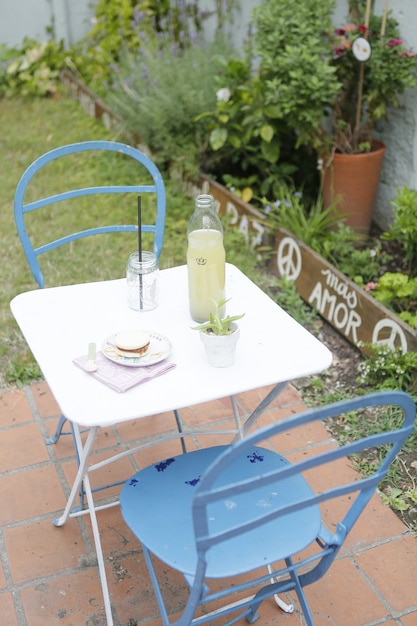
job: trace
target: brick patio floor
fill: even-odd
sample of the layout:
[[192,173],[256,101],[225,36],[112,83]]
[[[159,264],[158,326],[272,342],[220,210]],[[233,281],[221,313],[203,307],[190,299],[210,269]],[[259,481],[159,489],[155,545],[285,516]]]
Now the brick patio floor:
[[[46,445],[43,440],[54,431],[59,410],[46,383],[39,383],[23,389],[0,391],[0,549],[0,626],[106,626],[103,603],[90,526],[87,517],[72,518],[61,528],[54,527],[51,522],[62,512],[76,469],[72,437],[62,437],[56,445]],[[417,540],[376,494],[349,537],[344,549],[326,576],[306,591],[317,626],[417,626]],[[98,513],[98,517],[116,626],[156,626],[161,624],[140,546],[124,523],[117,506]],[[173,415],[167,414],[102,430],[96,442],[95,459],[112,450],[119,450],[133,442],[138,436],[151,435],[154,430],[174,428]],[[141,451],[132,461],[125,459],[98,472],[97,481],[125,480],[137,467],[180,451],[178,441]],[[212,421],[213,415],[225,425],[232,415],[229,400],[223,400],[182,410],[181,417],[190,426]],[[305,408],[299,392],[289,386],[259,421],[262,425],[280,419]],[[285,453],[291,457],[317,445],[335,445],[323,425],[318,424],[306,430],[301,438],[292,438]],[[303,623],[297,605],[292,615],[283,614],[271,599],[261,605],[259,626],[298,626]],[[184,584],[181,578],[166,571],[166,585],[169,590],[171,608],[175,613],[184,595]],[[240,396],[240,404],[249,410],[255,405],[265,389]],[[210,437],[206,446],[219,442]]]

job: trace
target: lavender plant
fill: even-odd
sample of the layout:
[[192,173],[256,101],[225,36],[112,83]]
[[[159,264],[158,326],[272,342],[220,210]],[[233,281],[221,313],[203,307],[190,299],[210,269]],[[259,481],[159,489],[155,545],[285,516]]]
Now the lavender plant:
[[[157,25],[163,30],[154,30],[151,34],[147,33],[145,18],[137,13],[135,28],[141,41],[141,47],[134,53],[125,51],[118,64],[114,64],[111,69],[112,85],[108,100],[113,109],[119,112],[129,131],[135,135],[155,153],[154,158],[161,167],[168,164],[189,176],[196,175],[205,170],[208,136],[205,124],[192,123],[202,112],[215,106],[216,93],[213,87],[217,75],[222,71],[220,60],[230,54],[230,46],[220,34],[211,42],[204,39],[198,29],[193,30],[187,25],[178,41],[179,7],[177,7],[177,18],[173,21],[163,18]],[[195,15],[196,24],[205,17],[199,13]],[[186,13],[181,23],[187,24],[188,18]]]

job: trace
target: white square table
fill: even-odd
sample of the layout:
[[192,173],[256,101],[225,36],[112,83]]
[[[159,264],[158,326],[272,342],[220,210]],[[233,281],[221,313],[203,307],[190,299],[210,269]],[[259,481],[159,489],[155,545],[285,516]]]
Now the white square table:
[[[251,424],[289,381],[321,372],[331,365],[332,355],[323,344],[286,313],[268,296],[233,265],[226,264],[226,287],[228,314],[246,313],[239,322],[240,332],[235,364],[226,368],[214,368],[209,365],[198,333],[190,328],[195,325],[189,314],[186,265],[160,271],[160,303],[154,311],[138,312],[128,308],[126,283],[125,279],[47,288],[19,294],[11,301],[11,310],[25,337],[63,414],[72,422],[80,461],[79,469],[63,514],[54,524],[60,526],[71,516],[88,513],[91,518],[108,625],[113,623],[96,513],[101,507],[95,506],[88,473],[130,452],[125,452],[88,467],[88,462],[99,428],[225,397],[235,398],[237,394],[254,389],[274,385],[273,389],[249,418]],[[86,354],[88,343],[96,342],[99,349],[107,337],[118,331],[136,327],[162,333],[171,340],[173,348],[168,358],[177,366],[164,375],[120,393],[104,385],[73,364],[73,358]],[[81,484],[84,484],[88,508],[81,511],[70,511]],[[240,437],[249,425],[247,421],[242,426],[233,403],[237,425],[236,433]],[[80,427],[89,428],[86,443],[81,442]]]

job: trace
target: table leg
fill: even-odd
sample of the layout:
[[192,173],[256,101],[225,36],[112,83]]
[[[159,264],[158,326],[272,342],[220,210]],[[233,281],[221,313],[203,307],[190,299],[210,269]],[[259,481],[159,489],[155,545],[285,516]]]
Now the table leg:
[[231,402],[235,421],[238,433],[235,439],[235,440],[242,439],[244,435],[241,418],[237,402],[236,396],[232,395],[231,398]]
[[84,482],[84,489],[87,500],[89,514],[91,522],[94,539],[100,578],[104,602],[107,624],[109,626],[113,626],[113,621],[104,561],[94,501],[89,478],[87,464],[97,435],[98,427],[91,428],[88,433],[87,439],[85,445],[83,446],[78,425],[74,423],[74,433],[80,462],[77,474],[75,479],[64,511],[61,517],[53,521],[55,526],[62,526],[67,520],[70,515],[75,498],[78,494],[81,483]]
[[[252,425],[253,425],[263,412],[275,398],[277,396],[286,388],[287,382],[283,382],[276,384],[273,388],[261,402],[257,406],[248,417],[243,425],[243,433],[241,432],[235,437],[233,441],[237,441],[243,437],[248,431]],[[237,423],[239,424],[236,414],[237,409],[236,402],[232,395],[232,403],[233,409]]]
[[103,597],[107,623],[107,626],[113,626],[113,621],[110,598],[105,568],[104,558],[100,539],[100,535],[92,492],[88,473],[86,473],[84,479],[84,487],[87,500],[94,539],[98,565]]
[[70,514],[75,498],[78,494],[80,485],[85,478],[88,470],[87,463],[94,444],[98,429],[98,427],[91,428],[88,433],[87,439],[84,447],[82,444],[79,428],[77,424],[74,424],[74,431],[80,462],[75,480],[74,481],[66,506],[61,517],[53,521],[54,526],[62,526],[67,520]]

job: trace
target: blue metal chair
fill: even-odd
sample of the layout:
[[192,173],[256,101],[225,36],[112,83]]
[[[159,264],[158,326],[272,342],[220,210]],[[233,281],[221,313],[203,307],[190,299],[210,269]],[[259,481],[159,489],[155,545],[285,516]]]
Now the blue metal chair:
[[[141,232],[153,234],[153,250],[158,260],[162,249],[164,234],[166,207],[165,185],[160,171],[149,157],[139,150],[126,144],[112,141],[87,141],[62,146],[51,150],[39,157],[26,169],[17,185],[14,200],[14,214],[17,230],[32,273],[40,288],[44,288],[44,277],[38,261],[39,256],[56,248],[87,237],[112,233],[138,233],[138,222],[127,224],[100,225],[70,233],[64,236],[36,247],[32,243],[25,224],[25,216],[42,207],[59,204],[61,210],[69,210],[65,202],[83,196],[94,196],[104,194],[134,194],[132,202],[136,208],[137,196],[144,194],[154,194],[156,201],[155,217],[153,223],[141,223]],[[137,178],[132,184],[109,184],[72,189],[25,203],[25,198],[30,182],[34,187],[33,178],[40,170],[52,161],[65,158],[73,154],[87,152],[110,152],[120,154],[121,158],[129,157],[138,163]],[[45,441],[49,444],[56,443],[61,434],[74,434],[62,431],[67,418],[61,415],[54,435]],[[178,412],[174,411],[178,427],[181,428]],[[115,180],[119,177],[116,169],[112,174]]]
[[[257,619],[257,609],[263,600],[278,593],[295,591],[307,625],[315,625],[302,588],[320,579],[327,572],[347,536],[409,435],[413,432],[416,407],[412,397],[402,392],[380,392],[307,411],[259,430],[235,444],[197,450],[165,460],[138,472],[123,487],[120,500],[123,517],[141,543],[158,603],[163,625],[185,626],[204,623],[227,614],[227,620],[220,620],[222,626],[233,624],[244,616],[251,623]],[[391,432],[381,432],[346,445],[311,451],[299,461],[292,464],[274,450],[280,440],[277,435],[313,422],[379,406],[395,412],[397,422],[403,424]],[[188,600],[180,617],[170,623],[153,560],[159,560],[183,574],[189,586]],[[376,456],[373,474],[345,483],[335,479],[341,474],[332,470],[332,463],[371,448],[377,448],[382,456]],[[345,496],[347,511],[331,533],[324,525],[319,504]],[[319,470],[321,489],[314,490],[314,477],[305,474],[310,469]],[[210,592],[210,579],[223,579],[221,590]],[[328,486],[323,489],[324,476]],[[238,600],[230,602],[237,593]],[[236,576],[244,574],[244,581]]]

